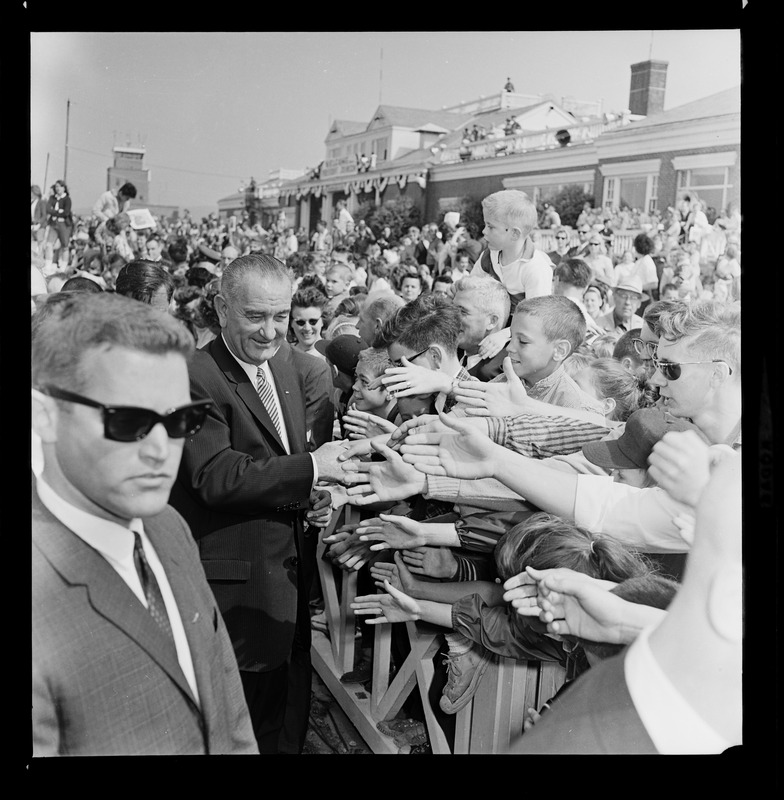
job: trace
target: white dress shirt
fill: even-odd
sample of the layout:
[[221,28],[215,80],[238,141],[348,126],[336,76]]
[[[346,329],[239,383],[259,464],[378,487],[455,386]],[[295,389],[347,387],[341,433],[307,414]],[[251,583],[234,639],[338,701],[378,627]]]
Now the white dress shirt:
[[717,754],[740,742],[730,742],[717,732],[695,711],[662,670],[650,648],[648,638],[655,625],[642,631],[629,647],[624,660],[624,673],[628,690],[641,721],[659,753],[676,755],[703,754]]
[[96,516],[76,507],[59,496],[42,477],[38,477],[36,482],[38,494],[42,503],[55,517],[104,558],[134,593],[146,609],[147,601],[134,562],[134,531],[139,532],[148,562],[159,585],[171,626],[179,664],[197,703],[199,696],[192,658],[179,610],[165,571],[150,540],[145,534],[142,520],[137,518],[130,521],[129,528]]

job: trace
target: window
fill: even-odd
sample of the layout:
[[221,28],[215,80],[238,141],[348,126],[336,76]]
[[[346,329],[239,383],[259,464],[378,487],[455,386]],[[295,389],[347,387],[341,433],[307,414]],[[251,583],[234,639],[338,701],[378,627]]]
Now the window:
[[658,175],[652,175],[650,194],[648,201],[648,213],[652,212],[656,210],[658,206]]
[[679,195],[692,191],[708,206],[720,210],[726,208],[728,191],[732,187],[729,181],[728,167],[703,167],[677,171],[677,186]]

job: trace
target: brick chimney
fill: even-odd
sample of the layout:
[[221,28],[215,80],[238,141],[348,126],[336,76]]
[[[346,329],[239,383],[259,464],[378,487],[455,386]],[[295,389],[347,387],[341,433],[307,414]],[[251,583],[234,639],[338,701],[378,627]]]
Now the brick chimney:
[[646,116],[663,111],[668,62],[659,60],[649,60],[631,65],[631,78],[629,102],[629,109],[632,114]]

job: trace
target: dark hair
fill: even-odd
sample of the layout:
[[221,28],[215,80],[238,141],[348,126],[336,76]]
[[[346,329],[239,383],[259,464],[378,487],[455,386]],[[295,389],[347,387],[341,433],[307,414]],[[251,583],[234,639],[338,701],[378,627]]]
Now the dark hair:
[[612,352],[612,358],[620,362],[624,357],[630,357],[635,363],[640,364],[642,359],[637,353],[635,349],[633,339],[640,337],[642,328],[634,328],[623,333],[617,340]]
[[652,568],[644,557],[613,537],[595,534],[583,527],[557,516],[542,512],[537,512],[505,533],[496,544],[494,555],[498,574],[504,581],[524,571],[527,566],[542,569],[568,568],[597,579],[617,582],[648,573]]
[[131,199],[135,198],[137,195],[137,191],[135,186],[131,182],[127,182],[121,186],[118,191],[118,195],[121,194],[125,197]]
[[358,301],[350,296],[343,299],[335,308],[333,317],[344,315],[347,316],[358,316],[361,309]]
[[561,260],[554,270],[554,276],[564,283],[580,288],[587,288],[592,279],[592,271],[588,264],[581,258],[566,258]]
[[96,281],[86,277],[80,276],[72,276],[64,282],[60,290],[62,292],[66,292],[75,291],[80,292],[99,293],[103,291],[102,287]]
[[167,247],[169,256],[175,264],[180,264],[188,261],[188,247],[187,240],[181,237],[177,239]]
[[291,303],[291,308],[309,308],[314,307],[322,310],[328,301],[326,295],[314,286],[307,286],[304,288],[300,288],[294,293]]
[[637,234],[633,240],[633,247],[642,256],[650,254],[654,249],[654,244],[652,239],[646,233],[642,232],[642,233]]
[[309,288],[316,288],[326,299],[326,289],[324,283],[319,276],[314,273],[306,273],[301,279],[299,284],[297,293]]
[[426,287],[423,278],[419,273],[415,274],[408,272],[400,276],[400,287],[402,288],[403,281],[407,279],[412,279],[418,281],[420,287],[420,291],[424,291]]
[[204,287],[208,283],[216,276],[204,267],[196,266],[191,267],[186,271],[185,276],[188,285],[200,288]]
[[115,290],[118,294],[133,298],[146,304],[150,304],[154,295],[161,287],[165,287],[168,301],[171,301],[174,291],[174,281],[168,271],[155,262],[140,259],[129,262],[119,271],[115,284]]
[[643,319],[651,331],[655,336],[660,337],[662,332],[659,323],[662,315],[686,309],[689,305],[683,300],[660,300],[649,304],[646,308],[643,314]]
[[[436,292],[421,295],[398,310],[389,321],[389,332],[393,337],[386,344],[396,341],[402,346],[418,351],[438,343],[450,354],[457,354],[457,345],[461,324],[461,311],[443,295]],[[385,323],[382,333],[388,324]]]
[[[609,591],[626,601],[664,610],[668,609],[681,584],[651,570],[646,574],[627,578]],[[589,641],[576,636],[568,635],[563,637],[571,642],[581,645],[583,650],[602,660],[611,657],[624,649],[625,645],[613,643],[602,643]]]
[[454,283],[453,279],[451,275],[445,274],[441,274],[436,276],[433,280],[433,285],[437,282],[443,283],[449,285]]

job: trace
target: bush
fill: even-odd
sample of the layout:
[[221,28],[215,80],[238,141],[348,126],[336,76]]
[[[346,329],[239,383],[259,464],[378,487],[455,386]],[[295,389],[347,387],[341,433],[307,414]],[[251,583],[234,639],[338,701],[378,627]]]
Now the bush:
[[396,198],[385,203],[380,207],[376,207],[370,202],[362,203],[354,216],[356,220],[364,219],[377,236],[385,226],[389,226],[392,233],[391,238],[399,241],[411,226],[421,227],[422,216],[419,207],[409,198]]
[[560,217],[562,224],[567,226],[574,227],[578,217],[582,211],[584,203],[589,202],[593,207],[594,203],[594,196],[584,192],[581,186],[575,184],[564,187],[560,192],[558,192],[550,202],[554,206]]

